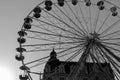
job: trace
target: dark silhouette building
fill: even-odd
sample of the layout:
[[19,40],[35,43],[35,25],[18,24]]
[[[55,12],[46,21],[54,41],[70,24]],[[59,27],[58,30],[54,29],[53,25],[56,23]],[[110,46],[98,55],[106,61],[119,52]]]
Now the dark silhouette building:
[[58,60],[56,56],[57,56],[55,51],[53,50],[50,55],[50,58],[46,64],[44,69],[43,80],[115,80],[114,77],[113,72],[109,63],[89,63],[91,62],[87,63],[89,62],[84,63],[84,66],[80,68],[79,64],[77,63],[79,62],[70,62],[60,61],[59,58]]

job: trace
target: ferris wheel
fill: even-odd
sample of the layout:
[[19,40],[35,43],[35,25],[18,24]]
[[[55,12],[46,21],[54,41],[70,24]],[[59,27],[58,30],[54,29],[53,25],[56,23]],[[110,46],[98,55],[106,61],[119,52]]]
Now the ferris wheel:
[[119,80],[120,76],[120,6],[120,1],[118,0],[40,0],[40,3],[33,9],[29,13],[24,20],[23,26],[22,27],[20,31],[18,32],[19,38],[17,39],[19,43],[19,47],[15,49],[17,50],[18,54],[15,56],[17,60],[22,62],[22,66],[19,68],[23,71],[24,75],[20,75],[20,79],[28,80],[34,80],[32,76],[36,75],[40,75],[43,69],[42,69],[49,58],[49,56],[50,52],[54,49],[57,54],[57,58],[61,60],[68,61],[75,61],[80,63],[83,61],[87,62],[102,63],[106,62],[110,64],[113,70],[116,80]]

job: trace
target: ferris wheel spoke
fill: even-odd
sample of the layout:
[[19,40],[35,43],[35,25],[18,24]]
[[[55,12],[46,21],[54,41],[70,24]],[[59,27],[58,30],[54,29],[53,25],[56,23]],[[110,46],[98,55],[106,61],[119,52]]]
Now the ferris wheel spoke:
[[82,53],[82,50],[86,47],[81,47],[80,49],[76,50],[75,51],[73,55],[66,60],[64,61],[70,61],[74,59],[74,58]]
[[[118,68],[117,68],[115,64],[116,64],[111,58],[107,56],[107,58],[117,73],[120,74],[120,72]],[[114,76],[117,77],[117,75]]]
[[[79,51],[75,49],[75,50],[70,51],[66,53],[59,56],[58,57],[58,58],[66,56],[71,54],[75,55],[76,51]],[[64,61],[70,61],[70,59],[72,56],[69,57],[69,58]]]
[[78,61],[79,64],[80,62],[80,64],[85,61],[86,61],[86,60],[88,57],[90,53],[89,53],[92,46],[91,44],[87,46],[85,44],[86,49],[85,47],[83,54],[82,53],[81,57]]
[[[81,35],[74,33],[63,28],[57,25],[52,25],[55,23],[50,23],[40,20],[39,21],[49,25],[53,27],[57,28],[66,33],[68,32],[69,33],[74,35],[75,37],[75,35],[80,36],[81,36]],[[50,29],[49,31],[51,31]],[[53,32],[53,31],[52,30],[52,32]]]
[[119,71],[120,66],[114,61],[112,60],[114,59],[111,59],[108,57],[109,60],[116,71],[116,72],[120,74],[120,69]]
[[97,10],[94,21],[93,26],[93,32],[95,32],[97,27],[98,19],[99,21],[100,10]]
[[40,25],[36,25],[32,24],[32,26],[39,28],[41,30],[49,32],[55,34],[55,32],[44,27],[45,28],[38,26]]
[[45,60],[41,60],[33,63],[37,63],[33,65],[28,64],[31,66],[29,68],[31,69],[37,67],[46,63],[47,63],[47,59]]
[[[89,56],[88,57],[90,56],[91,57],[91,61],[94,63],[93,53],[93,49],[92,48],[94,47],[92,47],[89,52]],[[86,60],[87,60],[87,59],[86,58]]]
[[89,18],[90,26],[89,24],[90,28],[90,34],[92,30],[92,18],[91,14],[92,10],[91,12],[91,7],[89,7]]
[[30,74],[28,72],[29,80],[33,80]]
[[[32,49],[30,50],[25,51],[28,52],[35,52],[46,51],[50,51],[54,48],[49,47],[51,48],[47,48],[43,49],[45,48],[41,49],[41,47],[39,48]],[[55,50],[63,50],[68,48],[55,48]]]
[[[58,48],[54,48],[56,50],[60,50],[61,51],[57,53],[59,54],[65,52],[70,49],[71,49],[71,50],[75,48],[80,47],[84,44],[85,43],[81,43],[81,44],[74,47],[75,46],[71,47],[64,47]],[[47,48],[46,47],[44,48],[39,47],[31,50],[27,50],[26,52],[33,52],[46,51],[51,51],[53,48],[52,49],[51,46]],[[80,46],[80,45],[81,45],[81,46]]]
[[[43,37],[37,36],[39,37],[35,36],[37,37],[31,37],[27,36],[27,38],[34,39],[41,41],[47,41],[51,43],[56,43],[54,42],[59,43],[66,43],[64,41],[60,41],[53,38],[46,38],[46,39]],[[71,41],[73,42],[77,42],[77,41],[72,39]],[[79,40],[80,42],[84,42],[85,41]],[[66,42],[68,39],[65,39]],[[69,40],[70,40],[70,39],[69,38]]]
[[[71,47],[61,51],[57,52],[58,55],[64,52],[66,52],[70,50],[75,49],[77,47],[81,46],[83,44],[79,44],[79,45]],[[27,63],[24,64],[27,65],[28,65],[42,60],[47,59],[50,57],[48,56],[41,58]]]
[[[87,27],[89,27],[86,20],[82,9],[80,5],[81,4],[78,4],[82,18],[85,24],[86,28],[86,30],[83,25],[83,28],[87,33],[89,33],[89,28]],[[82,26],[82,22],[80,21],[79,22]],[[90,14],[90,18],[91,18],[91,14]],[[91,13],[91,11],[89,12]],[[90,9],[89,8],[89,10],[90,10]],[[91,20],[91,19],[90,19],[90,20]]]
[[41,40],[39,41],[43,41],[56,42],[61,42],[59,41],[58,41],[52,38],[50,39],[46,39],[39,36],[40,37],[33,37],[27,36],[27,38],[32,39]]
[[112,59],[111,60],[113,63],[115,68],[116,66],[116,71],[118,71],[120,75],[120,70],[118,69],[120,69],[120,65],[117,63]]
[[[46,46],[55,45],[64,44],[68,44],[80,43],[80,41],[75,41],[77,42],[64,42],[54,43],[50,43],[42,44],[38,44],[26,45],[22,45],[23,47],[30,46]],[[77,44],[75,44],[75,45],[76,45]]]
[[92,46],[91,50],[90,48],[90,53],[93,59],[93,63],[97,62],[96,61],[95,54],[94,46]]
[[35,60],[24,64],[26,65],[24,66],[31,64],[42,60],[50,58],[48,57],[50,56],[45,56],[45,57],[38,59]]
[[[76,50],[75,50],[68,52],[57,57],[60,58],[58,57],[63,57],[70,54],[74,53]],[[66,61],[67,61],[67,60],[66,59]]]
[[96,63],[100,63],[99,56],[98,58],[98,53],[96,47],[97,46],[93,46],[91,49],[90,54],[91,57],[93,62]]
[[[93,49],[95,50],[94,54],[93,54],[96,59],[97,63],[99,63],[103,62],[103,56],[100,55],[100,53],[96,47],[98,46],[95,45]],[[101,60],[102,60],[102,61],[101,62]]]
[[[60,30],[66,34],[67,36],[67,34],[78,37],[82,37],[82,36],[74,31],[72,33],[70,30],[66,30],[64,27],[66,26],[63,26],[63,29],[62,27],[57,25],[50,20],[46,19],[52,24],[50,24],[51,26],[56,28]],[[53,26],[53,24],[54,24],[54,25]]]
[[96,59],[92,53],[90,53],[91,58],[93,63],[95,63]]
[[57,54],[59,55],[60,54],[68,51],[74,49],[78,47],[84,47],[82,45],[85,43],[81,43],[81,44],[71,47],[68,48],[64,50],[58,52]]
[[[68,74],[68,79],[69,79],[71,75],[76,74],[78,74],[81,67],[78,66],[81,64],[76,64],[76,66],[73,66],[73,68],[69,75]],[[78,75],[74,75],[74,77],[76,76]]]
[[[79,37],[81,36],[82,38],[82,36],[76,33],[76,31],[72,31],[72,32],[69,30],[66,31],[65,29],[65,26],[63,26],[64,28],[61,28],[62,25],[60,25],[60,28],[58,25],[58,29],[61,29],[61,32],[63,32],[67,35],[69,35]],[[56,14],[60,19],[62,18],[58,15],[57,14],[55,11],[53,11],[55,15]],[[51,23],[55,25],[56,24],[50,21]],[[68,15],[68,14],[67,13],[67,15]],[[64,20],[64,19],[63,18],[63,20]],[[73,34],[71,34],[71,33],[72,33]],[[69,34],[69,33],[70,33],[70,34]]]
[[[51,23],[51,20],[50,23],[42,20],[40,20],[33,18],[34,19],[43,23],[51,26],[52,27],[54,27],[61,30],[62,31],[66,33],[69,33],[75,36],[78,35],[76,36],[82,37],[81,34],[77,34],[74,30],[74,33],[61,27],[57,25],[52,25],[56,23]],[[48,18],[47,20],[49,21]],[[49,29],[49,31],[50,31],[50,30]],[[53,32],[53,31],[52,30],[52,32]]]
[[[35,36],[25,36],[29,39],[32,39],[40,41],[44,41],[55,42],[59,42],[61,41],[56,39],[58,38],[53,36],[48,36],[46,39],[45,35],[43,36],[36,34],[33,35]],[[67,38],[66,40],[68,40]],[[59,37],[60,37],[60,36],[59,35]],[[70,40],[70,39],[69,38],[69,40]],[[72,40],[73,40],[73,39],[72,38]]]
[[100,49],[99,46],[96,46],[96,48],[103,59],[105,63],[106,61],[107,63],[107,61],[104,55]]
[[[100,37],[102,38],[111,36],[110,37],[112,38],[118,36],[120,32],[120,30],[118,30],[113,32],[108,34],[107,34],[103,36]],[[113,36],[112,37],[112,35],[113,35]]]
[[46,61],[39,63],[36,64],[29,67],[31,69],[39,66],[43,64],[47,63],[47,59]]
[[[116,43],[112,43],[111,41],[111,43],[107,42],[101,42],[107,45],[105,46],[110,45],[111,46],[115,46],[119,47],[120,45],[120,44]],[[114,49],[116,48],[110,47]],[[118,51],[117,48],[116,50]]]
[[[73,11],[73,9],[70,7],[70,5],[67,3],[68,6],[72,14],[73,13],[74,17],[76,18],[80,25],[81,25],[81,28],[78,26],[78,28],[79,30],[84,30],[88,34],[89,31],[86,30],[84,27],[84,26],[80,20],[79,16],[75,14],[75,12]],[[87,22],[86,22],[82,11],[80,6],[81,13],[83,16],[82,18],[84,19],[85,22],[87,27],[89,27],[87,26]],[[74,9],[75,11],[78,11]],[[77,12],[76,12],[77,13]],[[82,29],[81,29],[82,28]]]
[[112,47],[106,45],[106,47],[107,47],[113,50],[114,51],[120,52],[120,50],[118,49],[116,49]]
[[108,55],[105,54],[107,54],[103,48],[99,45],[98,49],[99,47],[99,49],[103,54],[106,58],[107,62],[110,62],[111,60]]
[[120,38],[114,38],[110,37],[110,38],[100,40],[102,41],[100,42],[109,41],[119,41],[120,39]]
[[59,34],[54,34],[43,32],[35,31],[29,30],[25,30],[32,33],[35,33],[40,34],[48,36],[51,35],[49,36],[59,37],[59,36],[63,38],[71,39],[75,39],[79,40],[81,38],[72,37],[66,36]]
[[[61,13],[66,16],[66,18],[68,18],[69,21],[72,22],[80,31],[77,31],[78,33],[80,33],[81,35],[86,35],[86,33],[80,28],[79,25],[76,24],[70,17],[68,16],[58,6],[56,6],[61,11]],[[68,25],[68,24],[64,23],[64,21],[62,21],[64,24]],[[67,26],[67,27],[70,27],[72,29],[72,27],[71,26]],[[76,29],[74,29],[76,31]],[[80,31],[82,31],[80,32]],[[82,33],[81,33],[82,32]]]
[[[74,54],[66,60],[64,61],[68,61],[67,62],[72,60],[72,59],[78,55],[83,51],[81,50],[85,48],[83,47],[82,47],[79,49],[75,49],[75,47],[73,47],[74,50],[71,49],[73,48],[69,48],[69,51],[70,52],[68,52],[65,51],[68,50],[68,49],[66,49],[59,52],[56,54],[62,54],[60,53],[66,52],[66,53],[61,55],[58,55],[58,58],[62,57],[72,54]],[[76,47],[78,47],[77,45]],[[72,51],[70,51],[70,50],[71,50]],[[66,63],[65,62],[65,64],[66,64]]]
[[114,3],[107,0],[103,0],[106,2],[112,5],[118,7],[116,8],[120,9],[120,7],[115,4]]
[[99,64],[94,64],[100,67],[101,70],[102,68],[102,67],[99,63],[101,63],[99,59],[99,58],[98,54],[94,55],[96,54],[90,53],[91,57],[92,57],[93,63],[97,63]]
[[[50,24],[51,25],[51,27],[54,27],[60,30],[63,32],[67,34],[67,33],[70,33],[71,35],[73,35],[73,36],[82,36],[78,34],[75,31],[74,32],[71,32],[70,30],[67,30],[64,28],[65,26],[60,25],[58,26],[57,24],[63,24],[58,22],[57,24],[53,22],[51,20],[45,18],[43,15],[44,18],[49,22],[51,22],[47,24]],[[45,22],[45,23],[47,23]],[[54,12],[55,13],[55,12]],[[43,22],[43,21],[42,21]],[[62,26],[62,27],[61,26]],[[63,28],[62,28],[63,27]]]
[[91,53],[89,54],[91,58],[91,60],[94,64],[94,59]]
[[[101,47],[99,47],[102,52],[103,52],[107,59],[111,64],[113,67],[117,72],[118,73],[120,74],[120,72],[118,68],[116,67],[116,63],[112,60],[114,59],[112,59],[107,55],[105,51],[107,51]],[[111,77],[109,76],[108,76],[109,78]],[[115,76],[116,76],[116,75],[115,74]]]
[[83,36],[84,36],[83,33],[82,33],[74,28],[64,21],[58,18],[50,13],[48,13],[48,12],[44,10],[46,12],[56,19],[57,20],[58,20],[64,24],[65,25],[67,25],[65,26],[77,32]]
[[111,13],[109,12],[107,16],[104,20],[100,27],[99,28],[97,32],[98,34],[99,32],[103,27],[106,22],[110,16]]
[[115,25],[117,25],[120,21],[120,19],[118,20],[109,26],[108,27],[108,28],[103,31],[100,35],[102,36],[103,35],[115,27]]
[[[68,62],[72,60],[78,55],[79,55],[79,50],[76,50],[73,55],[72,55],[67,59],[64,61]],[[64,63],[64,65],[65,65],[65,64]]]
[[[38,48],[34,47],[36,48],[33,47],[33,49],[25,51],[26,52],[33,52],[46,51],[51,51],[53,49],[50,45],[50,47],[46,46],[48,47],[47,49],[45,45],[45,48],[37,47]],[[55,48],[55,50],[64,50],[69,48],[67,47],[58,47],[60,48]],[[31,47],[31,46],[30,45],[30,47]]]
[[[67,61],[65,62],[70,61],[74,58],[81,53],[83,52],[80,50],[84,49],[82,48],[80,49],[68,59],[66,60]],[[79,70],[80,67],[76,64],[76,66],[74,66],[72,70],[68,76],[68,78],[74,73],[76,72],[74,71],[78,72],[75,70]],[[64,63],[63,65],[67,64],[68,63]]]
[[[109,47],[101,44],[101,46],[104,50],[105,48],[105,51],[115,59],[120,63],[120,57],[116,56],[115,53],[114,53],[110,50],[108,49]],[[107,49],[107,47],[108,47],[108,48]]]
[[117,80],[119,80],[120,77],[117,72],[113,71],[114,75],[115,76]]
[[[25,51],[26,53],[29,52],[35,52],[46,51],[50,51],[55,47],[51,47],[51,46],[47,48],[46,49],[46,45],[45,48],[37,47],[38,48],[34,47],[36,48],[33,47],[33,49]],[[55,48],[55,50],[64,50],[69,48],[66,47],[61,47],[57,46],[60,48]]]
[[[56,37],[52,36],[48,36],[47,39],[44,34],[43,36],[35,34],[35,36],[27,36],[27,38],[37,40],[42,41],[55,42],[61,42],[61,41],[57,39],[61,37],[62,36]],[[63,40],[68,40],[72,41],[74,39],[65,39]]]
[[110,42],[101,42],[108,45],[111,45],[120,46],[120,44],[119,44],[115,42],[116,43]]
[[[67,16],[68,20],[73,23],[80,31],[82,31],[84,34],[86,34],[84,31],[86,30],[82,29],[79,27],[80,26],[75,23],[75,21],[74,22],[72,18],[69,17],[67,14],[64,13],[60,8],[57,7],[58,9],[60,9],[63,14],[65,14],[65,16]],[[71,9],[71,7],[66,3],[68,6],[71,12],[75,18],[75,19],[78,19],[78,17],[76,17],[76,14],[74,14],[73,10]],[[82,27],[84,26],[81,24]],[[66,11],[66,10],[65,10]],[[66,12],[67,13],[67,12]],[[69,12],[70,13],[70,12]]]

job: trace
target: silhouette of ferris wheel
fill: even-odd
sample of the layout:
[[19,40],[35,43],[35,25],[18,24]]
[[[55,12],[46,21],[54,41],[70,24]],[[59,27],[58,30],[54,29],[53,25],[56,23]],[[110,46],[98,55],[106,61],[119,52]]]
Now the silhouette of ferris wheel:
[[16,48],[17,52],[16,58],[17,60],[22,62],[22,67],[21,65],[20,69],[23,70],[24,76],[20,75],[20,79],[22,80],[24,78],[25,80],[29,79],[30,80],[35,80],[33,79],[32,78],[32,74],[40,75],[40,65],[41,67],[42,68],[49,58],[49,54],[53,49],[57,52],[57,56],[60,60],[69,61],[75,61],[79,63],[85,62],[102,63],[106,63],[104,62],[110,63],[110,64],[112,68],[116,79],[120,79],[120,13],[120,6],[119,8],[120,1],[118,0],[41,0],[39,4],[33,9],[30,12],[24,20],[23,26],[22,27],[20,31],[18,32],[19,38],[18,37],[19,46],[20,47]]

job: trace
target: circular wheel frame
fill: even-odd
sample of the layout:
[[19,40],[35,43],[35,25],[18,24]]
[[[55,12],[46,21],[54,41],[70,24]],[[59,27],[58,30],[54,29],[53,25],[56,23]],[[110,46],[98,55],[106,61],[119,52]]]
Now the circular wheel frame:
[[20,47],[16,48],[17,52],[16,58],[17,60],[22,62],[22,66],[19,68],[23,71],[24,75],[24,76],[20,75],[20,79],[27,79],[32,80],[35,73],[37,75],[42,75],[43,69],[45,64],[49,58],[50,53],[53,49],[56,51],[58,59],[66,61],[74,61],[80,63],[84,62],[102,63],[106,63],[104,62],[110,63],[111,67],[112,67],[115,78],[119,80],[120,76],[120,6],[119,8],[120,1],[116,0],[41,0],[41,2],[33,9],[31,11],[26,17],[24,21],[23,25],[20,31],[18,32],[19,38],[18,37],[19,46]]

